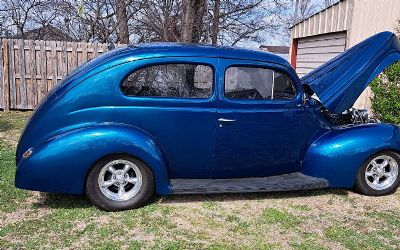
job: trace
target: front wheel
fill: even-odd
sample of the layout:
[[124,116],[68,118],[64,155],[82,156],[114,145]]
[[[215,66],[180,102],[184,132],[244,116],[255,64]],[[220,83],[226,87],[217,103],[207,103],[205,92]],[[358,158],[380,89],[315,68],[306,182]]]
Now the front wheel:
[[152,172],[148,166],[142,162],[132,157],[124,155],[117,155],[108,157],[98,162],[90,171],[86,183],[86,193],[91,202],[100,209],[108,211],[117,211],[130,209],[139,207],[145,204],[154,192],[154,180]]
[[396,191],[400,181],[399,171],[400,161],[400,157],[397,153],[390,151],[385,151],[376,154],[370,157],[359,169],[355,185],[356,190],[361,193],[366,195],[375,196],[380,196],[390,194]]

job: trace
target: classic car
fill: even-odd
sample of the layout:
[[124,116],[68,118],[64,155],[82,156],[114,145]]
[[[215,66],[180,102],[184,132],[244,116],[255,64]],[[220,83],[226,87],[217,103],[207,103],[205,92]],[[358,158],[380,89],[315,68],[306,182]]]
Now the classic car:
[[86,194],[93,204],[103,210],[114,211],[134,208],[144,205],[155,192],[159,195],[209,193],[286,191],[325,188],[352,188],[365,195],[378,196],[394,193],[399,184],[400,146],[400,126],[382,123],[370,117],[366,111],[352,108],[355,101],[373,79],[388,66],[400,60],[400,46],[398,38],[390,32],[382,32],[368,39],[348,50],[301,78],[284,58],[265,52],[238,48],[167,43],[132,45],[110,51],[83,65],[71,73],[52,90],[32,115],[20,139],[16,154],[16,187],[31,190],[75,194]]

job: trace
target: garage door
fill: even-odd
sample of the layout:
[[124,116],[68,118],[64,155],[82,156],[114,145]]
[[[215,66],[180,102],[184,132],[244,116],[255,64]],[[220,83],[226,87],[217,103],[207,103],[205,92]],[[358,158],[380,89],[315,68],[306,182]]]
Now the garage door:
[[296,63],[296,70],[299,76],[303,76],[314,69],[323,64],[332,58],[341,53],[345,50],[346,44],[346,32],[340,32],[336,33],[333,33],[303,38],[298,39],[298,45]]

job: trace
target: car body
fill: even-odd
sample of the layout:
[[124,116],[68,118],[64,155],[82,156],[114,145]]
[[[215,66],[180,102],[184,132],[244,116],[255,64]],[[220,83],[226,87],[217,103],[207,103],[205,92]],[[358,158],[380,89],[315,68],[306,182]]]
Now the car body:
[[[235,48],[177,44],[150,44],[129,46],[106,53],[75,70],[53,89],[38,107],[27,124],[17,148],[16,159],[16,186],[23,189],[74,194],[83,194],[91,168],[104,159],[114,155],[125,155],[138,160],[150,169],[157,195],[169,195],[175,193],[278,191],[327,187],[350,188],[354,186],[360,166],[372,156],[380,152],[400,153],[400,127],[390,124],[367,122],[360,124],[337,124],[334,119],[350,108],[367,85],[385,68],[400,59],[400,47],[398,39],[391,32],[384,32],[368,39],[300,79],[286,60],[265,52]],[[167,85],[180,80],[184,87]],[[158,84],[138,86],[143,83],[148,84],[150,78]],[[315,93],[320,100],[309,97]]]

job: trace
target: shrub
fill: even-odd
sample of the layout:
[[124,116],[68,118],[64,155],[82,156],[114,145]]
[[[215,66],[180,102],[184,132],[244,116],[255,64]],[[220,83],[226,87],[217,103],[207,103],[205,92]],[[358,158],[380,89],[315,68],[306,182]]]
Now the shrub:
[[385,71],[372,82],[371,87],[374,94],[371,98],[372,105],[372,109],[376,117],[382,121],[391,123],[400,124],[400,63],[396,63],[387,68]]

